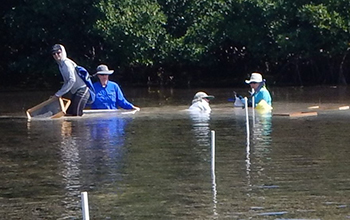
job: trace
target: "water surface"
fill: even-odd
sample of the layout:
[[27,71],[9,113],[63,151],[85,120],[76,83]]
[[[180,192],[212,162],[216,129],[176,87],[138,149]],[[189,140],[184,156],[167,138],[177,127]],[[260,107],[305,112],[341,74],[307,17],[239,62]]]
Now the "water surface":
[[[193,115],[186,111],[197,89],[125,89],[125,95],[135,104],[141,107],[141,111],[134,114],[99,115],[74,118],[26,120],[25,110],[48,98],[50,93],[41,92],[23,93],[3,93],[0,97],[0,159],[1,163],[0,188],[1,219],[82,219],[80,197],[82,191],[88,191],[91,219],[345,219],[350,218],[349,201],[350,196],[349,135],[350,110],[339,111],[334,108],[350,103],[348,88],[317,87],[313,88],[271,88],[274,101],[274,112],[307,111],[309,106],[318,105],[324,107],[317,116],[293,118],[289,117],[254,114],[249,110],[249,137],[247,138],[245,111],[241,109],[234,109],[229,99],[233,89],[206,89],[205,91],[216,96],[212,103],[213,112],[209,115]],[[215,167],[212,166],[211,131],[215,131]],[[244,94],[247,89],[235,89]]]

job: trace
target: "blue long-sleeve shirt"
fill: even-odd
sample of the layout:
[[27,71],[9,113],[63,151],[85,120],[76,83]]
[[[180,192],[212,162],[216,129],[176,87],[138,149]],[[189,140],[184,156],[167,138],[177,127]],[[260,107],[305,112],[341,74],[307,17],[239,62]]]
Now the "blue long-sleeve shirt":
[[271,107],[272,105],[272,99],[270,94],[268,90],[263,86],[258,92],[253,95],[254,97],[255,107],[261,100],[265,100]]
[[91,104],[91,109],[118,109],[119,107],[125,109],[133,109],[133,106],[129,101],[128,102],[124,96],[122,91],[117,83],[110,81],[108,81],[106,86],[104,87],[102,86],[100,82],[96,82],[93,84],[96,94],[95,101]]

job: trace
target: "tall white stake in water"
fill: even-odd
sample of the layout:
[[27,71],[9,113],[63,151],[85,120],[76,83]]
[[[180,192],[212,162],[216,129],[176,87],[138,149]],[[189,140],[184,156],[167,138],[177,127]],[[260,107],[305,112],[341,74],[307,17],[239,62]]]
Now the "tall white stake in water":
[[83,220],[90,220],[89,216],[89,212],[88,197],[87,192],[81,192],[82,208]]
[[249,125],[249,121],[248,106],[248,99],[246,96],[244,99],[245,103],[246,119],[246,123],[247,139],[247,147],[249,146],[250,132]]
[[[245,96],[245,101],[246,117],[246,121],[247,137],[246,154],[246,169],[248,181],[248,185],[250,186],[250,163],[251,165],[250,158],[250,132],[249,123],[248,106],[248,100]],[[254,112],[254,109],[253,110]]]
[[211,146],[212,154],[211,161],[212,175],[212,179],[213,197],[213,209],[214,215],[216,218],[217,214],[216,206],[217,204],[217,195],[216,184],[215,167],[215,131],[212,130],[211,133]]

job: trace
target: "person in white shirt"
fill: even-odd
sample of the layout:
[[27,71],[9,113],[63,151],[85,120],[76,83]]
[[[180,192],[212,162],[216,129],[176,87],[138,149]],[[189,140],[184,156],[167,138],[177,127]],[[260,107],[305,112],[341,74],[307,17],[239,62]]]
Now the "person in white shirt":
[[210,103],[209,105],[210,100],[214,99],[214,96],[210,95],[208,95],[204,92],[200,91],[202,92],[197,92],[194,97],[192,101],[192,103],[190,107],[189,108],[190,111],[210,112],[211,110]]

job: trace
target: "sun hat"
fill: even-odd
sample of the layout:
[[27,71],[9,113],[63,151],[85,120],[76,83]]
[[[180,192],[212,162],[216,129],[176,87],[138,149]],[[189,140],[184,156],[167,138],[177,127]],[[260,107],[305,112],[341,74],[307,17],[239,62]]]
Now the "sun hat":
[[194,97],[193,99],[196,100],[197,99],[201,99],[205,98],[210,100],[215,98],[213,97],[215,96],[209,95],[208,95],[204,92],[197,92]]
[[109,70],[107,66],[103,64],[99,65],[96,69],[96,74],[94,75],[98,75],[100,74],[105,75],[109,75],[113,73],[115,71],[113,70]]
[[250,78],[249,80],[245,80],[245,83],[249,84],[252,83],[258,83],[263,82],[262,75],[259,73],[252,73]]

